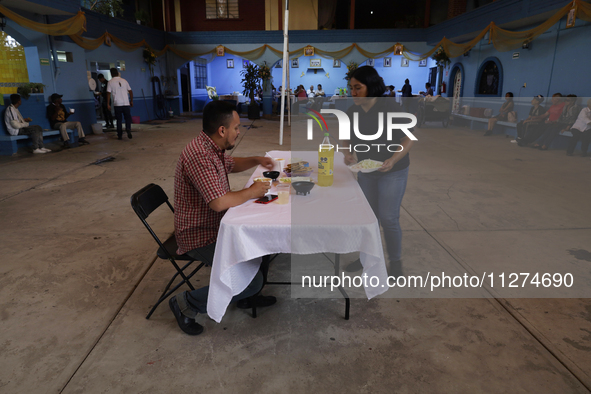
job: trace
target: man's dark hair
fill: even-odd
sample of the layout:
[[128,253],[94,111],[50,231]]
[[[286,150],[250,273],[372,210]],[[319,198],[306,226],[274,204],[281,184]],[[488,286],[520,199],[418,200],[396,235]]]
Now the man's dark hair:
[[508,97],[514,97],[514,94],[512,92],[508,92],[505,94],[510,96]]
[[14,105],[18,103],[21,99],[21,96],[18,94],[11,94],[10,97],[11,104]]
[[430,88],[431,86],[432,85],[428,82],[425,84],[427,88]]
[[378,72],[373,67],[369,66],[363,66],[358,68],[352,73],[351,78],[354,78],[363,84],[367,86],[367,97],[381,97],[385,93],[386,89],[383,79],[379,76]]
[[203,110],[203,130],[208,136],[212,136],[219,128],[221,126],[226,126],[226,128],[233,117],[236,110],[235,105],[224,101],[215,100],[207,104]]
[[390,85],[388,86],[390,90],[394,90],[394,86],[392,85]]
[[409,83],[409,79],[407,79],[409,78],[405,79],[405,84],[408,84]]
[[102,74],[98,74],[97,79],[105,78],[103,77],[105,76],[101,73]]
[[117,68],[111,68],[110,71],[112,77],[116,77],[119,76],[119,70],[118,72]]

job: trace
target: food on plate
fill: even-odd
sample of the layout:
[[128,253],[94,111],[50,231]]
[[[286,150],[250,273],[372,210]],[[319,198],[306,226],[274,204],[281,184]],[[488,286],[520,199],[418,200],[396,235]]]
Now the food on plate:
[[282,183],[290,183],[292,182],[292,178],[286,177],[285,177],[278,178],[279,182]]
[[381,162],[369,159],[366,159],[362,161],[350,166],[351,170],[361,170],[376,169],[381,167],[383,163],[384,162]]

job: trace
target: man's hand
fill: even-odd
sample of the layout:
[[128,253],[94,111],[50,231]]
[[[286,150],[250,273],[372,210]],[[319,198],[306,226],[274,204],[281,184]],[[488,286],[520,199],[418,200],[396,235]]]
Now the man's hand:
[[130,107],[133,107],[133,100],[131,100],[130,103]]
[[32,119],[28,117],[29,118],[24,118],[24,121],[27,122],[32,122]]
[[260,157],[259,162],[260,165],[268,169],[268,170],[272,170],[274,167],[275,163],[271,158],[267,157]]
[[109,102],[107,105],[108,110],[111,111],[111,106]]
[[268,191],[270,188],[269,184],[266,182],[255,182],[247,189],[252,192],[252,198],[260,198],[264,196]]
[[358,161],[355,158],[354,154],[350,152],[344,152],[344,160],[346,165],[349,165],[354,164]]

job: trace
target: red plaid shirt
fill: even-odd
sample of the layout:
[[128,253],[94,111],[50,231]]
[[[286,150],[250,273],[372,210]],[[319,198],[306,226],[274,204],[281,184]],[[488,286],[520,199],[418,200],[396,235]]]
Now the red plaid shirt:
[[213,200],[223,196],[230,191],[229,183],[227,174],[232,171],[235,163],[233,158],[225,154],[225,150],[221,150],[210,137],[202,131],[199,136],[190,142],[183,151],[178,161],[175,173],[174,194],[175,222],[175,232],[178,245],[178,254],[183,254],[189,251],[209,244],[216,241],[221,220],[225,212],[216,212],[207,205]]

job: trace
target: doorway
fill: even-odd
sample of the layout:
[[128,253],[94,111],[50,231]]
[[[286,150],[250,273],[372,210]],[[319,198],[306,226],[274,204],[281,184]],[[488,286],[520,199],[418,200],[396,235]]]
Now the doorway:
[[181,84],[182,106],[182,112],[192,112],[191,101],[191,89],[190,82],[191,84],[190,71],[190,62],[181,68],[180,72],[181,76]]

